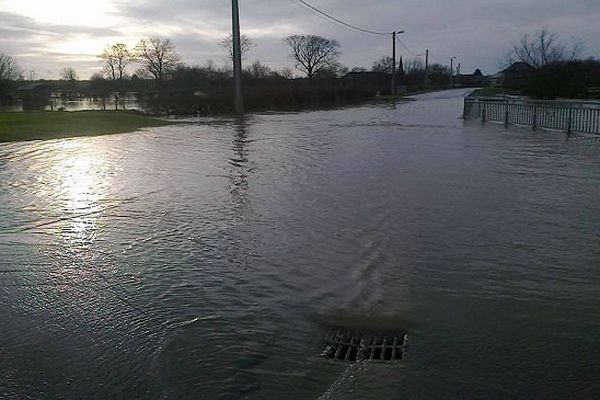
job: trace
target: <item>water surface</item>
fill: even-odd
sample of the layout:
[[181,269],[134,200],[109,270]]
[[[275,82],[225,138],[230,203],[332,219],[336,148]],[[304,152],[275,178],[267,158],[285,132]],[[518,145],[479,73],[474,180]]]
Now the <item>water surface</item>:
[[[0,392],[4,398],[293,399],[417,399],[594,398],[600,396],[600,139],[497,126],[459,119],[463,90],[424,95],[398,105],[368,105],[332,111],[251,115],[244,119],[192,119],[181,125],[148,129],[128,134],[0,145]],[[395,366],[366,364],[352,367],[320,359],[321,334],[331,325],[408,330],[407,358]]]

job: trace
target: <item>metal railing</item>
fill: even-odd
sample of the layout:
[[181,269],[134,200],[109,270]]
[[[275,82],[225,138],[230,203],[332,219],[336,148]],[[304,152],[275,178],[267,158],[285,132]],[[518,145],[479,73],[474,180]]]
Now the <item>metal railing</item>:
[[474,97],[466,97],[464,101],[463,118],[479,118],[483,121],[497,122],[509,125],[529,126],[533,129],[539,128],[563,131],[567,133],[579,133],[600,134],[600,102],[556,101],[539,101],[519,99]]

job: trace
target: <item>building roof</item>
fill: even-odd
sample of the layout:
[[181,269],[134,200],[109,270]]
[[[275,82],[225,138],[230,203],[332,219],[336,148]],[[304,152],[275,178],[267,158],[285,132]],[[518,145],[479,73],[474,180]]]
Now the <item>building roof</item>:
[[505,73],[526,73],[530,72],[536,68],[533,67],[525,62],[515,62],[507,68],[500,72]]
[[45,84],[41,83],[29,83],[27,84],[22,85],[16,89],[18,90],[16,91],[29,91],[40,90],[49,89],[49,86]]
[[367,71],[350,71],[343,76],[346,77],[353,77],[351,76],[358,77],[386,77],[390,75],[390,74],[385,72]]

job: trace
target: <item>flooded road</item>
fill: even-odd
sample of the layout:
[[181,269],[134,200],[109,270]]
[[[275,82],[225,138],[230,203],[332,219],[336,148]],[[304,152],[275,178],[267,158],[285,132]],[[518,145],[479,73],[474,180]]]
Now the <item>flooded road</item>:
[[[417,96],[415,100],[391,105],[368,105],[332,111],[251,115],[243,120],[208,119],[121,135],[0,145],[0,393],[2,398],[126,399],[415,399],[598,398],[600,388],[600,140],[578,136],[567,139],[563,134],[489,125],[459,119],[464,91],[457,90]],[[405,359],[398,365],[362,364],[352,367],[320,358],[323,334],[329,326],[406,329],[408,340]]]

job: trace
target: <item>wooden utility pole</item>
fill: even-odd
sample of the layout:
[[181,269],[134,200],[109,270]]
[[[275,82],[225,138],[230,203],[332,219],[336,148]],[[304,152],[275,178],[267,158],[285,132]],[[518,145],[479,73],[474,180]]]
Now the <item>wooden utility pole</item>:
[[393,47],[392,48],[392,58],[393,62],[392,69],[391,90],[391,96],[395,95],[396,87],[396,32],[395,30],[392,34]]
[[396,90],[396,35],[399,34],[406,32],[404,31],[396,31],[392,32],[392,39],[393,43],[392,50],[392,59],[393,63],[392,68],[392,73],[391,94],[395,96]]
[[453,61],[455,57],[451,57],[450,60],[450,88],[453,88]]
[[424,84],[427,85],[428,83],[428,67],[429,55],[429,51],[430,50],[426,49],[425,60],[425,71]]
[[241,57],[241,37],[240,33],[239,10],[238,0],[232,0],[232,25],[233,47],[233,61],[234,83],[234,110],[236,114],[243,114],[243,101],[241,79],[242,72]]

